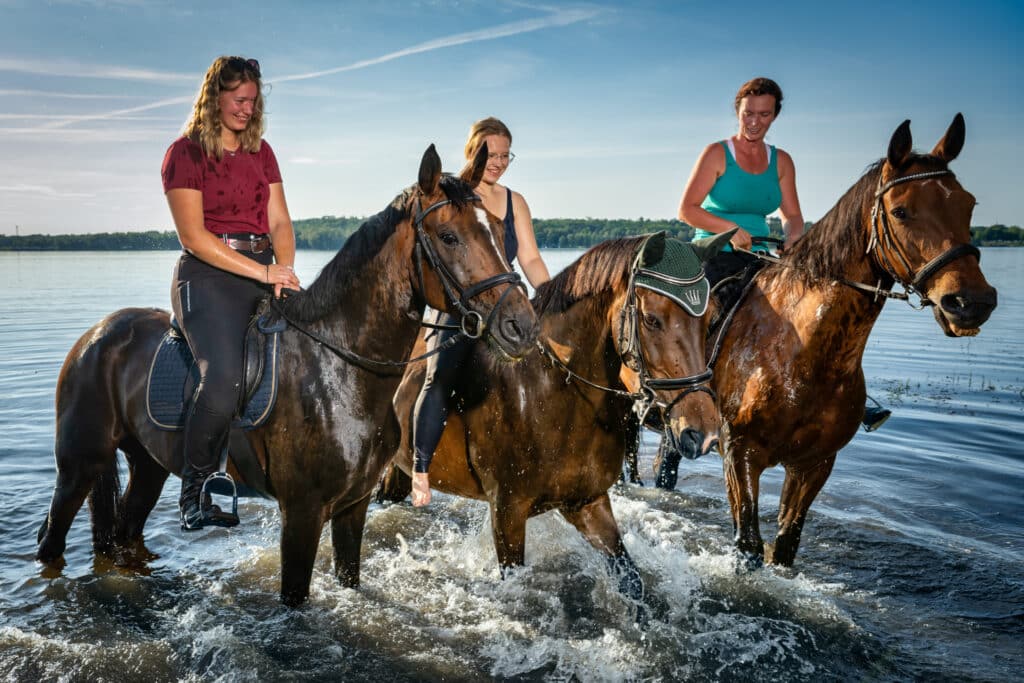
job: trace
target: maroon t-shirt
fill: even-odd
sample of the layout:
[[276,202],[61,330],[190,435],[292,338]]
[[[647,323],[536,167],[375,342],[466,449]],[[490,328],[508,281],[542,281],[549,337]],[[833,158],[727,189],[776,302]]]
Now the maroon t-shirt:
[[263,140],[259,152],[251,153],[240,151],[233,155],[226,152],[220,161],[206,155],[201,146],[184,137],[175,141],[166,152],[161,171],[164,191],[181,188],[198,190],[202,192],[205,228],[214,234],[233,233],[269,234],[268,208],[271,184],[283,182],[276,159],[270,146]]

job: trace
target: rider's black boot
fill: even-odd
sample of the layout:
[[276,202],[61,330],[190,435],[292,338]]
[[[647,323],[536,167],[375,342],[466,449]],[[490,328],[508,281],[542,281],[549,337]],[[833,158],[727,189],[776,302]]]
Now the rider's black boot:
[[180,521],[182,530],[187,531],[193,531],[201,529],[205,526],[234,527],[240,523],[237,515],[230,512],[224,512],[218,505],[213,505],[210,495],[203,491],[204,484],[212,472],[202,472],[193,467],[186,457],[186,462],[181,476],[182,482],[182,491],[179,500]]

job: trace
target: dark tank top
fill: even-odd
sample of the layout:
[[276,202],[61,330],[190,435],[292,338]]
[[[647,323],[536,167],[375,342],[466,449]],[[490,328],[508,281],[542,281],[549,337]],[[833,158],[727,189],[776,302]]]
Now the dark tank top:
[[505,228],[504,235],[504,246],[507,260],[510,265],[514,263],[518,250],[518,240],[515,229],[512,198],[512,193],[510,189],[506,188],[507,194],[507,208],[503,223]]

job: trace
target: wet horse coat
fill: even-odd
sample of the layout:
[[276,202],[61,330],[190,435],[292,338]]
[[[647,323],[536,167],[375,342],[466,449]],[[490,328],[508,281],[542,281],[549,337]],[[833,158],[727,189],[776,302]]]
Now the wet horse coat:
[[778,516],[778,530],[769,560],[788,566],[794,561],[808,509],[831,472],[838,450],[853,438],[863,414],[866,392],[861,362],[868,336],[895,282],[932,301],[939,326],[949,336],[975,335],[996,305],[996,293],[980,272],[977,250],[970,246],[970,217],[975,201],[947,168],[964,143],[964,119],[958,114],[943,138],[928,155],[913,154],[909,120],[899,127],[891,139],[887,157],[875,164],[801,240],[780,263],[761,270],[728,329],[714,370],[721,414],[723,464],[737,547],[756,566],[765,555],[758,520],[758,482],[763,469],[781,464],[786,470]]
[[[594,247],[555,278],[539,287],[533,303],[541,322],[541,338],[555,357],[536,353],[509,367],[496,366],[478,349],[455,388],[458,410],[452,410],[429,472],[433,489],[489,502],[497,558],[502,569],[524,564],[526,519],[556,508],[621,573],[620,588],[635,599],[642,597],[641,577],[623,545],[607,492],[620,475],[625,444],[636,437],[635,396],[643,382],[702,376],[706,368],[703,346],[706,322],[665,296],[639,286],[631,298],[631,265],[639,248],[647,254],[664,248],[664,233],[612,241]],[[720,424],[712,397],[703,391],[679,392],[679,387],[700,385],[683,379],[656,396],[668,407],[661,420],[681,439],[695,439],[697,448],[707,450]],[[399,501],[408,494],[412,459],[412,410],[423,380],[423,368],[409,369],[395,398],[395,409],[403,424],[402,443],[393,468],[380,497]],[[619,335],[630,302],[637,304],[637,330],[634,349]],[[627,353],[639,353],[649,376],[641,377],[622,360]],[[565,368],[593,383],[619,391],[614,394],[578,380],[568,381]],[[699,269],[700,263],[691,252],[689,258]]]
[[[360,545],[370,493],[395,449],[396,422],[390,404],[401,374],[371,362],[354,362],[352,354],[377,359],[400,360],[409,357],[426,303],[438,309],[469,308],[486,320],[494,313],[487,339],[514,358],[533,348],[537,321],[523,292],[508,282],[509,268],[496,246],[497,219],[480,209],[472,192],[486,164],[486,146],[467,169],[465,178],[442,177],[439,158],[432,145],[423,156],[417,183],[356,232],[308,289],[285,300],[284,311],[314,334],[336,343],[351,355],[346,359],[292,327],[283,333],[280,383],[276,408],[264,425],[243,435],[266,472],[266,492],[277,499],[281,513],[281,598],[291,606],[306,599],[323,524],[331,521],[336,576],[347,586],[358,586]],[[168,313],[155,309],[126,309],[113,313],[87,332],[70,351],[58,379],[56,457],[58,477],[48,516],[39,531],[38,560],[59,564],[68,530],[86,495],[91,507],[94,547],[101,552],[141,544],[143,528],[169,473],[182,471],[181,433],[161,431],[148,420],[146,409],[146,370],[157,344],[168,328]],[[127,458],[130,476],[126,491],[120,495],[116,459],[118,448]],[[457,303],[445,291],[478,290]],[[476,284],[501,281],[504,285],[481,292]],[[506,287],[514,287],[497,309]]]

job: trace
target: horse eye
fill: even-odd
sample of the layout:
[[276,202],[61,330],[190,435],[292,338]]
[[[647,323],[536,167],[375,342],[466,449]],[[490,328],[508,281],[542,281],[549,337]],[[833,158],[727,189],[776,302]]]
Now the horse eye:
[[901,207],[897,207],[891,211],[892,214],[896,219],[903,220],[907,218],[907,213],[905,209]]
[[653,329],[661,329],[661,323],[659,319],[654,315],[649,313],[645,313],[643,317],[643,321],[646,326]]
[[442,231],[439,236],[441,240],[445,245],[452,246],[456,245],[460,242],[456,234],[450,231]]

